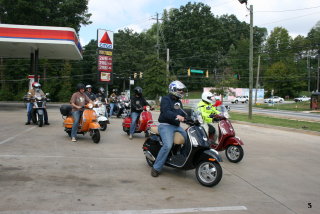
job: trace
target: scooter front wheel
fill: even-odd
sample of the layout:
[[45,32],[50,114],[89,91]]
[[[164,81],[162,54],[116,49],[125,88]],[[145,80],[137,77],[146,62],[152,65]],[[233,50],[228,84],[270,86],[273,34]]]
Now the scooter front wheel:
[[235,163],[240,162],[242,159],[244,155],[244,153],[243,148],[239,145],[230,145],[230,147],[229,145],[225,151],[226,156],[229,161]]
[[196,175],[198,182],[204,186],[211,187],[217,185],[220,181],[222,177],[222,169],[219,163],[217,162],[203,161],[198,164],[196,168]]
[[43,115],[38,114],[38,126],[40,127],[44,126],[43,125],[44,120]]
[[100,133],[98,129],[94,129],[92,130],[93,134],[92,132],[92,138],[93,142],[97,144],[98,142],[99,144],[100,138]]

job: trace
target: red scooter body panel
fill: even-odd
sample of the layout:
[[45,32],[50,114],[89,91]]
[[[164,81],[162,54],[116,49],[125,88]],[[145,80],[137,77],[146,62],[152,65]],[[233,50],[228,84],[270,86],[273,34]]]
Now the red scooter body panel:
[[130,128],[130,126],[132,119],[130,116],[128,116],[124,118],[123,121],[122,126],[126,128]]
[[152,122],[152,116],[151,112],[147,111],[143,111],[140,115],[140,116],[137,126],[139,131],[146,131],[148,127],[148,121],[150,121],[151,120]]
[[[137,121],[136,129],[135,132],[137,133],[144,132],[153,124],[153,120],[152,115],[150,111],[142,111],[138,120]],[[123,128],[127,128],[123,130],[125,130],[130,129],[130,125],[132,121],[132,118],[129,116],[124,118],[122,124]]]
[[235,132],[232,125],[229,120],[225,119],[220,121],[219,120],[220,133],[220,137],[225,138],[227,138],[231,136],[235,136]]
[[222,151],[226,149],[228,145],[244,145],[244,144],[241,139],[235,136],[235,132],[233,127],[231,123],[228,119],[224,119],[220,121],[219,122],[219,134],[218,145],[214,145],[213,143],[211,146],[212,148],[217,150],[218,151]]

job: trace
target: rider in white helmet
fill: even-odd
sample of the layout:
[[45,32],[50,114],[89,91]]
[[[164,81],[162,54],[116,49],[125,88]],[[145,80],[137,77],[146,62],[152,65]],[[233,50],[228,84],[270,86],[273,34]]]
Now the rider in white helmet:
[[[215,99],[214,100],[214,95],[210,92],[203,92],[201,98],[203,99],[198,103],[197,108],[197,109],[201,114],[203,120],[203,124],[202,125],[208,133],[209,139],[211,138],[212,143],[214,143],[216,139],[215,129],[214,126],[213,119],[214,115],[219,114],[220,112],[216,110],[216,108],[212,105]],[[214,135],[215,139],[213,137]]]

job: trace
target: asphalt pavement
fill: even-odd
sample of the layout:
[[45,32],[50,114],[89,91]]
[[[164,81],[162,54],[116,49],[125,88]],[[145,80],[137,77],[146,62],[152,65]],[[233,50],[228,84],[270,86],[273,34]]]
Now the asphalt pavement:
[[[142,145],[145,139],[143,133],[135,134],[133,140],[129,140],[127,134],[122,131],[121,124],[121,119],[111,118],[111,123],[105,132],[101,132],[101,140],[100,144],[94,144],[89,135],[79,136],[78,143],[72,143],[67,134],[63,131],[62,120],[58,106],[49,105],[48,110],[50,125],[42,127],[24,125],[26,117],[26,109],[21,105],[0,105],[0,116],[2,124],[0,128],[0,214],[45,214],[49,213],[62,214],[78,214],[87,213],[91,214],[128,213],[179,213],[268,214],[272,213],[291,214],[317,213],[320,209],[320,158],[320,136],[279,129],[253,126],[246,124],[233,124],[237,134],[245,143],[244,147],[245,155],[243,160],[239,164],[230,163],[222,152],[223,178],[217,186],[210,188],[202,186],[197,182],[194,170],[186,171],[165,167],[160,176],[156,178],[150,177],[150,169],[145,160],[142,150]],[[157,119],[158,112],[153,112],[154,118]]]

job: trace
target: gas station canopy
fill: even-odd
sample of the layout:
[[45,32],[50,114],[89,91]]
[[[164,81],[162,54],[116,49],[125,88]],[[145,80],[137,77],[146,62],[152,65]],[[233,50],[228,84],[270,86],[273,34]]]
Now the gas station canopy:
[[30,58],[30,54],[37,50],[38,50],[39,54],[39,59],[57,59],[78,60],[82,60],[82,48],[75,31],[73,28],[63,27],[36,26],[24,25],[0,24],[0,57],[9,58]]

